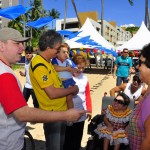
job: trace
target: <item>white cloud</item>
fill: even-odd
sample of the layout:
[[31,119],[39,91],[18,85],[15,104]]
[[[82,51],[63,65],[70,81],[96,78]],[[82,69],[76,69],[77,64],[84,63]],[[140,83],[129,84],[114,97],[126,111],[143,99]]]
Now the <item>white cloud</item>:
[[124,24],[126,25],[121,25],[121,27],[135,27],[135,25],[133,24]]

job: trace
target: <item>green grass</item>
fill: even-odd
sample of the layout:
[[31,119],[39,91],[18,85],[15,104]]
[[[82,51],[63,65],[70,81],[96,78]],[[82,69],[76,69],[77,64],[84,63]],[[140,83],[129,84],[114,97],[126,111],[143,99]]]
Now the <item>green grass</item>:
[[13,66],[12,64],[12,68],[13,70],[20,69],[24,68],[24,64],[14,64]]

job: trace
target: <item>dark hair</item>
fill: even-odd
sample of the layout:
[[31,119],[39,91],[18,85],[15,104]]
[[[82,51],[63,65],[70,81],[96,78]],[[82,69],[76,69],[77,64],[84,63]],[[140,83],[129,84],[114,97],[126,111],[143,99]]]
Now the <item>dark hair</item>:
[[141,80],[138,75],[134,75],[133,77],[133,81],[137,81],[139,85],[141,84]]
[[128,106],[130,102],[130,98],[124,93],[123,92],[119,93],[116,97],[121,96],[123,98],[125,105],[127,105]]
[[39,47],[40,51],[42,51],[46,50],[47,47],[54,48],[55,44],[60,43],[61,45],[62,41],[62,38],[60,34],[54,30],[49,30],[45,32],[40,36],[39,41]]
[[33,53],[33,47],[31,46],[27,46],[25,49],[25,53],[29,52],[27,53]]
[[150,42],[149,44],[145,45],[142,50],[141,53],[141,57],[142,55],[145,59],[145,64],[149,69],[150,67]]

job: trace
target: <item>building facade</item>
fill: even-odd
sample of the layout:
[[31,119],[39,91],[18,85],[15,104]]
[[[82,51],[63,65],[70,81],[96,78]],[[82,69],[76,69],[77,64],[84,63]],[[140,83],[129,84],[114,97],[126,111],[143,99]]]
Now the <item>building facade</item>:
[[[125,28],[119,27],[116,25],[116,22],[108,22],[105,20],[103,20],[103,37],[109,42],[113,45],[116,46],[118,46],[118,42],[123,43],[127,41],[132,38],[132,34],[130,32],[126,31],[125,32]],[[66,20],[66,24],[65,29],[71,31],[76,32],[80,30],[78,26],[78,22],[77,18],[67,18]],[[90,19],[91,22],[95,29],[101,34],[101,20],[96,21],[92,19]],[[56,20],[56,30],[63,30],[64,23],[64,19],[59,19],[61,20]]]
[[[14,6],[19,4],[19,0],[0,0],[0,9],[9,7],[10,6]],[[10,19],[3,18],[5,17],[0,17],[0,28],[7,27],[9,20]]]

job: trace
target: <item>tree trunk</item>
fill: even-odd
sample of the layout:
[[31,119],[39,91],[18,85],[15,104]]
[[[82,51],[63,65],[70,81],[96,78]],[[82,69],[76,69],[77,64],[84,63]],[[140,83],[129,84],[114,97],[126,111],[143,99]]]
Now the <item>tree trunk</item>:
[[150,22],[149,21],[149,17],[148,4],[148,0],[145,0],[145,24],[148,29],[149,29]]
[[103,30],[103,26],[104,14],[104,0],[101,0],[101,35],[103,36],[104,35]]
[[68,8],[68,0],[65,0],[65,6],[64,17],[64,21],[63,30],[65,30],[66,24],[66,19]]
[[42,17],[44,17],[44,2],[45,1],[41,0],[42,10]]
[[79,28],[81,28],[81,22],[79,17],[78,14],[76,6],[74,0],[70,0],[72,1],[72,4],[74,8],[78,21]]

